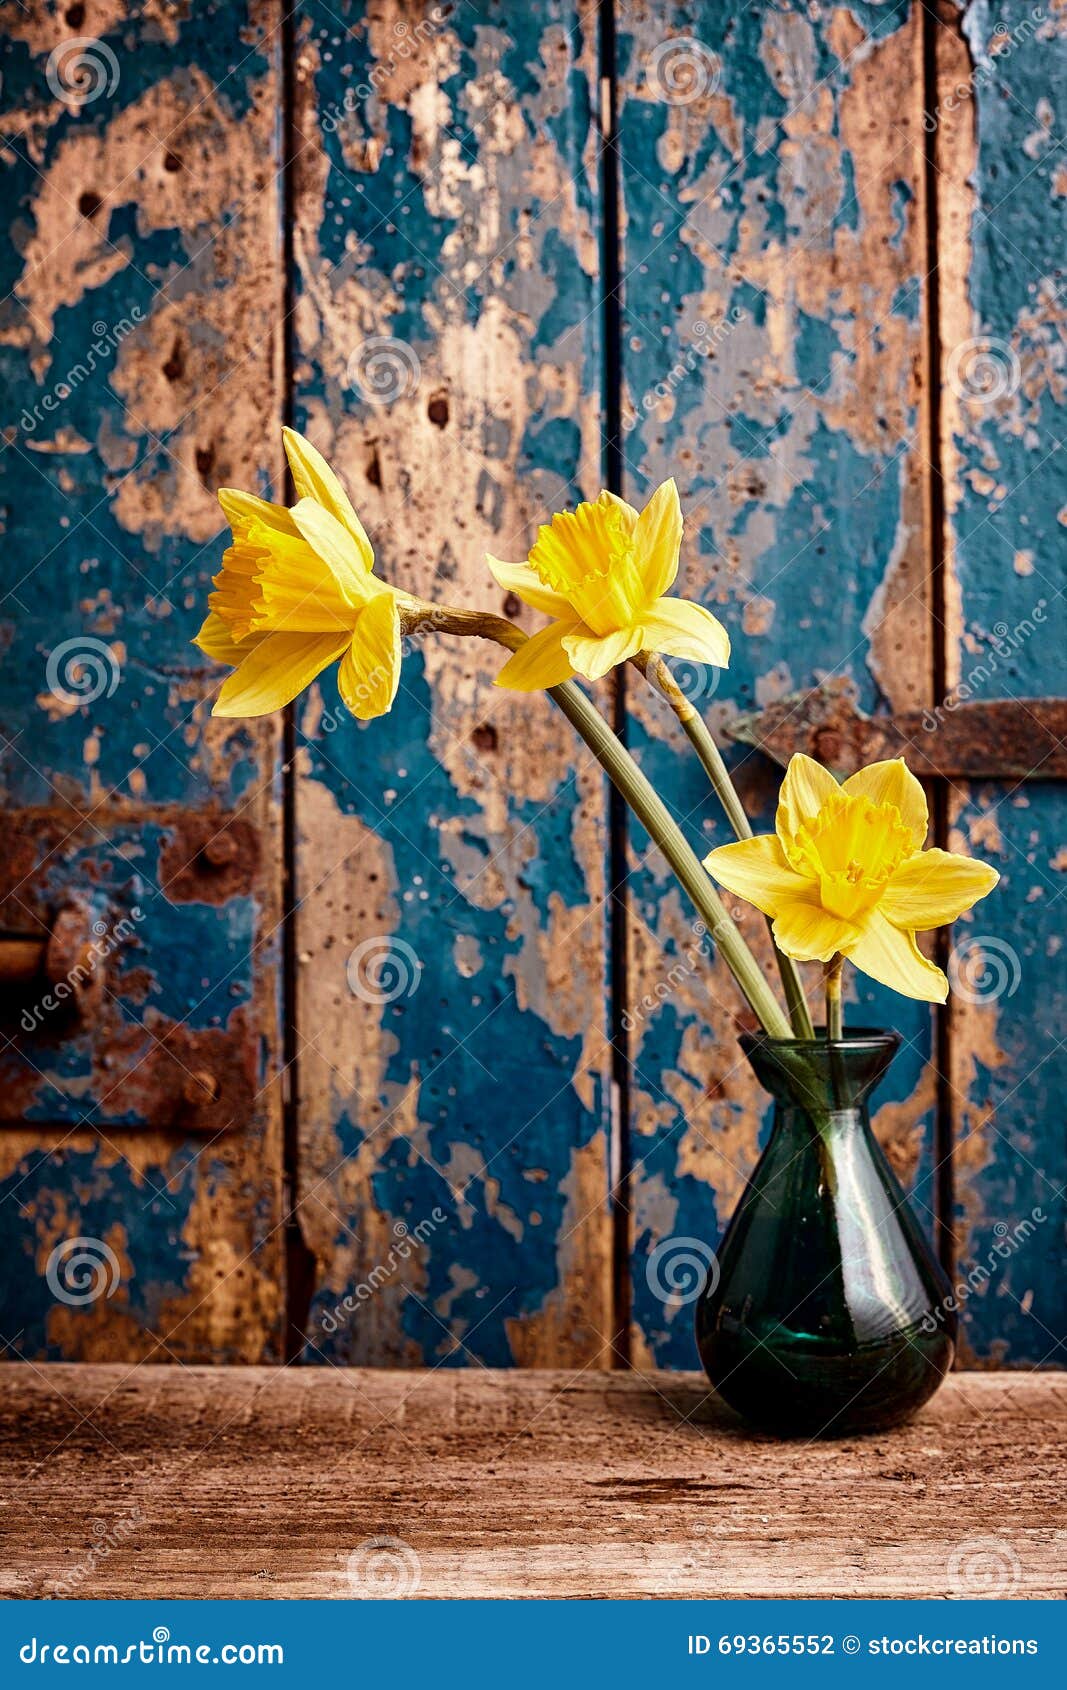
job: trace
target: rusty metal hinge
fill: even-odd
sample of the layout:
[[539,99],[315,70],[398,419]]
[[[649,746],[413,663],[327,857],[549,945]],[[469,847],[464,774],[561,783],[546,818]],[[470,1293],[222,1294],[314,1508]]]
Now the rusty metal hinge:
[[919,777],[988,778],[1049,781],[1067,779],[1067,700],[1052,698],[953,703],[886,716],[868,716],[856,707],[854,683],[839,679],[805,693],[784,697],[760,711],[740,716],[726,727],[732,739],[759,749],[783,766],[796,751],[808,754],[842,775],[871,762],[900,755]]
[[271,970],[269,948],[259,953],[257,922],[262,867],[258,835],[247,818],[214,807],[126,806],[81,817],[67,808],[17,810],[8,813],[6,849],[0,859],[0,1127],[153,1130],[212,1137],[250,1122],[263,1080],[263,1047],[257,1032],[256,988]]

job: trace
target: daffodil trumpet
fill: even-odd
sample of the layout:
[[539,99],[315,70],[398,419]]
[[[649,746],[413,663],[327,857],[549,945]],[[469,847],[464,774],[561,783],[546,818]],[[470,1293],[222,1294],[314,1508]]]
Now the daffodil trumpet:
[[593,682],[646,649],[713,666],[727,667],[731,645],[724,626],[704,607],[668,593],[678,574],[683,522],[677,488],[672,478],[656,489],[641,512],[608,490],[570,512],[558,512],[541,528],[525,562],[510,563],[488,556],[487,565],[501,589],[552,619],[547,627],[535,633],[501,670],[496,685],[522,691],[548,689],[577,675]]
[[358,719],[371,719],[390,710],[399,684],[401,661],[399,607],[408,599],[375,576],[372,544],[335,474],[315,448],[294,430],[284,429],[283,440],[299,502],[290,509],[239,490],[222,489],[218,497],[233,532],[196,643],[207,656],[233,667],[215,702],[214,715],[251,718],[285,707],[332,662],[339,660],[338,685],[344,703]]
[[[771,918],[776,943],[795,959],[835,964],[839,956],[878,982],[917,1000],[944,1003],[949,984],[942,970],[921,953],[915,935],[954,921],[990,892],[1000,879],[996,870],[983,862],[934,847],[924,850],[929,816],[924,791],[901,758],[878,762],[856,772],[841,784],[817,762],[799,753],[789,763],[776,812],[775,833],[720,847],[705,858],[705,865],[722,886],[749,901]],[[839,969],[827,976],[827,1002],[840,993]]]

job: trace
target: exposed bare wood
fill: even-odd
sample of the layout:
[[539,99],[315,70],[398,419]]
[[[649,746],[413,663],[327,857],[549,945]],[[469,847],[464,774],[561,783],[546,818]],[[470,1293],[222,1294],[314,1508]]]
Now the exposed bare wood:
[[954,1375],[915,1423],[893,1433],[836,1443],[782,1443],[748,1434],[695,1374],[227,1369],[0,1366],[0,1469],[7,1505],[3,1593],[10,1596],[335,1597],[369,1594],[368,1577],[394,1578],[419,1597],[965,1596],[985,1593],[970,1581],[995,1574],[1004,1597],[1061,1595],[1067,1576],[1059,1477],[1067,1450],[1067,1380],[1058,1375]]

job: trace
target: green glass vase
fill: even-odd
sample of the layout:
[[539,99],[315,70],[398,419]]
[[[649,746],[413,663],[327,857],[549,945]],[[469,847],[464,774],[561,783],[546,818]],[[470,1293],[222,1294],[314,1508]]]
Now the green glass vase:
[[719,1394],[750,1423],[780,1435],[810,1437],[884,1428],[908,1417],[931,1396],[952,1364],[957,1333],[949,1286],[871,1129],[868,1100],[899,1046],[896,1034],[856,1029],[840,1040],[788,1041],[747,1034],[740,1041],[758,1079],[775,1101],[772,1135],[719,1245],[697,1308],[697,1341],[704,1368]]

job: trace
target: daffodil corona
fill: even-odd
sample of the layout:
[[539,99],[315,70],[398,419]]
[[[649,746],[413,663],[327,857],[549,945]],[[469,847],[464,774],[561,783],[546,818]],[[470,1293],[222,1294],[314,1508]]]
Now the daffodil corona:
[[914,935],[952,921],[992,890],[1000,876],[986,863],[936,848],[924,850],[929,817],[923,789],[901,759],[875,763],[839,784],[829,772],[805,755],[792,757],[781,791],[774,833],[719,847],[705,859],[705,867],[724,886],[772,917],[774,937],[782,950],[797,960],[829,961],[840,954],[869,976],[908,997],[943,1003],[949,988],[944,972],[921,954]]
[[558,513],[540,530],[526,563],[506,563],[489,556],[488,565],[501,588],[555,620],[531,637],[500,671],[498,686],[528,692],[556,686],[578,675],[594,680],[646,649],[718,667],[727,667],[731,647],[725,629],[709,611],[694,603],[666,595],[677,577],[683,524],[676,484],[670,479],[659,487],[641,513],[607,490],[570,513]]
[[399,604],[407,601],[374,575],[371,543],[337,477],[312,445],[294,430],[284,430],[285,447],[299,501],[291,510],[244,492],[222,489],[218,497],[234,534],[209,599],[209,612],[195,643],[212,659],[234,666],[215,702],[214,715],[250,718],[285,706],[331,663],[339,658],[338,687],[346,707],[363,720],[389,711],[399,684],[401,662]]

